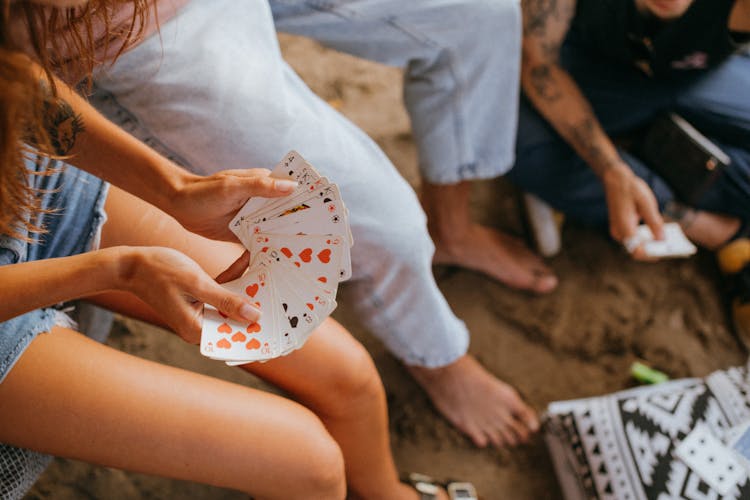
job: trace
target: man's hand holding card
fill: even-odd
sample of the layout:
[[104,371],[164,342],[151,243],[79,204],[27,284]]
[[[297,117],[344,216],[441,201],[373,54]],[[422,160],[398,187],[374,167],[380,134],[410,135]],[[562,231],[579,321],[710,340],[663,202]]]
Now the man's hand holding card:
[[252,258],[247,272],[239,279],[221,285],[235,293],[247,296],[263,313],[258,323],[241,324],[231,320],[209,305],[205,305],[200,350],[203,355],[234,365],[266,360],[285,355],[302,346],[310,334],[336,307],[335,300],[338,284],[351,276],[350,248],[353,242],[348,222],[348,214],[337,187],[322,176],[296,152],[292,151],[271,171],[271,178],[296,180],[297,188],[284,198],[251,198],[230,223],[229,228],[250,252]]

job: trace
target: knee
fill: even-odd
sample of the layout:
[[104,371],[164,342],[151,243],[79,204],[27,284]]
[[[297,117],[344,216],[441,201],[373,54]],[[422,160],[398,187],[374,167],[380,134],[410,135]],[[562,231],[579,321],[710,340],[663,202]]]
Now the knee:
[[[282,447],[276,450],[279,459],[271,458],[269,463],[275,463],[279,468],[271,472],[270,477],[274,478],[271,484],[267,484],[258,489],[257,474],[248,474],[244,476],[245,487],[240,489],[253,496],[284,499],[291,498],[320,499],[344,499],[346,494],[345,464],[341,449],[320,420],[310,412],[306,411],[296,417],[292,425],[284,426],[288,421],[282,417],[275,424],[284,431],[286,442],[292,447]],[[257,463],[250,467],[257,467]]]
[[[343,499],[346,495],[346,484],[344,458],[340,448],[320,423],[320,428],[317,439],[308,439],[309,459],[301,471],[302,476],[295,488],[304,498],[319,499]],[[304,446],[300,453],[305,453]]]
[[336,401],[326,410],[330,417],[349,418],[362,412],[371,412],[374,408],[386,405],[385,391],[379,374],[370,355],[364,347],[359,342],[353,342],[351,347],[347,348],[345,360],[337,369],[337,374],[332,385],[336,395]]

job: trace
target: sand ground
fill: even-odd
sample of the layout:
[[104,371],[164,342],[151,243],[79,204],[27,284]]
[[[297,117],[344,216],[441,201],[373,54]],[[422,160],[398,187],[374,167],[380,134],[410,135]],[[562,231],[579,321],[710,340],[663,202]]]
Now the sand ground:
[[[558,291],[543,298],[512,290],[474,272],[451,268],[435,268],[439,284],[457,315],[465,320],[472,333],[471,350],[493,373],[516,386],[530,404],[542,412],[550,401],[597,395],[633,386],[628,369],[633,360],[642,359],[673,377],[700,376],[719,368],[742,363],[746,357],[728,326],[724,304],[718,292],[722,284],[711,255],[703,252],[691,259],[651,264],[635,263],[603,236],[567,223],[563,230],[563,252],[548,261],[562,280]],[[360,324],[348,303],[345,284],[340,305],[333,315],[369,347],[386,386],[390,408],[391,436],[397,464],[402,471],[423,471],[441,477],[465,478],[474,482],[486,500],[505,499],[532,500],[561,498],[560,491],[542,439],[538,437],[529,445],[513,451],[478,450],[442,419],[403,369]],[[383,148],[403,175],[418,189],[416,154],[401,101],[400,71],[337,54],[301,38],[281,36],[282,48],[287,59],[317,93],[366,130]],[[86,465],[71,460],[56,460],[28,495],[26,499],[242,499],[236,492]],[[202,357],[195,348],[158,329],[129,320],[118,320],[108,343],[130,353],[256,387],[268,387],[251,376]],[[489,224],[518,233],[522,232],[513,188],[501,181],[477,182],[474,204],[476,218]]]

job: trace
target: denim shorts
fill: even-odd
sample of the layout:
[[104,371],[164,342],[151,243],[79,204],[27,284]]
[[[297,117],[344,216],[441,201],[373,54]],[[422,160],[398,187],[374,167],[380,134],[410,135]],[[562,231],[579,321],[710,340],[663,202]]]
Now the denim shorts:
[[[98,247],[101,228],[106,220],[104,205],[107,196],[108,184],[89,174],[73,167],[55,162],[52,166],[57,169],[47,175],[31,175],[31,184],[36,188],[43,208],[53,210],[36,218],[38,224],[45,228],[46,232],[29,242],[0,235],[0,265],[5,265],[79,254]],[[69,326],[70,319],[55,306],[32,311],[0,323],[0,384],[36,336],[51,329],[55,325]],[[21,499],[50,461],[52,457],[39,453],[14,447],[0,443],[0,499]],[[33,162],[29,161],[26,166],[31,170],[37,170]]]
[[[35,241],[29,242],[0,235],[0,265],[4,265],[80,254],[98,246],[98,234],[107,217],[104,210],[108,184],[94,176],[70,166],[55,162],[54,166],[57,170],[47,175],[31,175],[31,181],[41,198],[42,208],[54,210],[36,217],[39,226],[45,227],[46,233],[35,237]],[[64,317],[56,307],[35,310],[0,323],[0,384],[2,382],[26,348],[39,333],[47,332]],[[33,163],[29,162],[28,168],[33,168]]]

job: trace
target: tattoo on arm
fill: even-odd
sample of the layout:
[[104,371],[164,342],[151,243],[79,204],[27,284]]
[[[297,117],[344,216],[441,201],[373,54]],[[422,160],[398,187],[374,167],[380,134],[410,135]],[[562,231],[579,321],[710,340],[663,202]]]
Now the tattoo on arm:
[[568,126],[568,139],[570,143],[579,153],[588,164],[594,169],[597,174],[601,176],[604,172],[617,163],[616,159],[607,158],[596,139],[597,129],[599,128],[598,123],[593,115],[588,112],[581,122]]
[[62,156],[66,155],[71,152],[75,144],[78,134],[86,130],[85,129],[81,116],[75,113],[70,104],[63,100],[51,96],[44,104],[45,127],[47,131],[55,154]]
[[556,77],[555,70],[558,63],[560,49],[563,40],[568,30],[575,5],[575,0],[522,0],[522,10],[524,22],[523,63],[524,67],[523,76],[525,90],[535,95],[547,104],[560,100],[563,95],[559,81]]
[[529,82],[537,95],[541,98],[548,102],[553,102],[559,100],[562,96],[561,91],[552,78],[552,65],[544,63],[531,67],[529,71]]
[[548,21],[555,13],[557,5],[557,0],[522,0],[522,8],[524,15],[524,21],[523,32],[524,36],[543,36],[546,31]]

